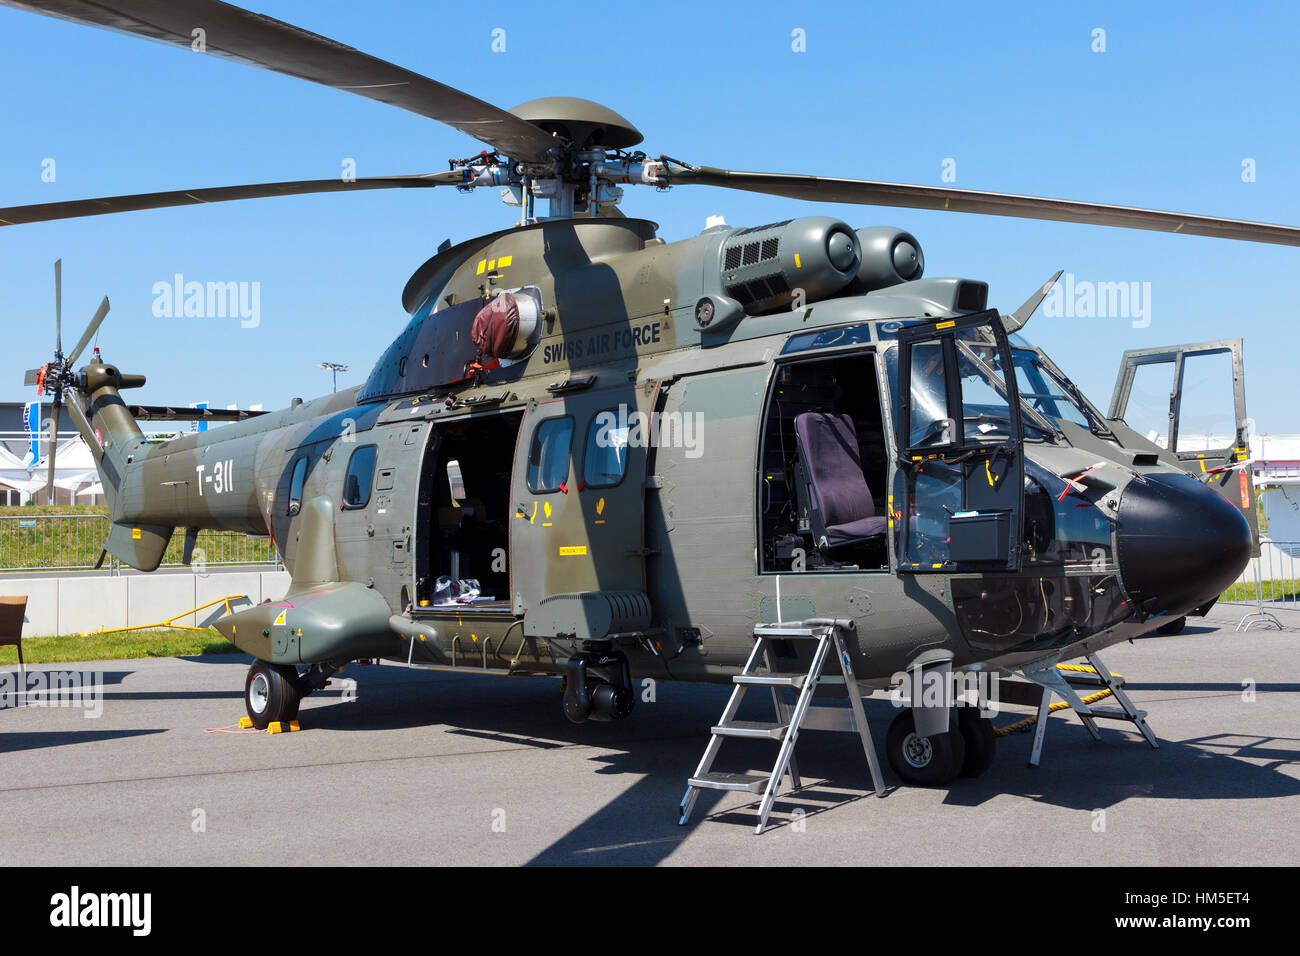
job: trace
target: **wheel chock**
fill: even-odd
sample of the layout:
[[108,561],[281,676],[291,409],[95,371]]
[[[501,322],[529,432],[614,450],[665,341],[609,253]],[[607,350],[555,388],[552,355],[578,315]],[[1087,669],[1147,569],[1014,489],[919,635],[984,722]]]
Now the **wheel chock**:
[[239,729],[249,729],[253,727],[253,722],[251,718],[247,716],[245,716],[239,719],[238,726]]
[[296,720],[284,722],[280,721],[272,722],[267,726],[267,732],[273,734],[300,731],[300,723]]

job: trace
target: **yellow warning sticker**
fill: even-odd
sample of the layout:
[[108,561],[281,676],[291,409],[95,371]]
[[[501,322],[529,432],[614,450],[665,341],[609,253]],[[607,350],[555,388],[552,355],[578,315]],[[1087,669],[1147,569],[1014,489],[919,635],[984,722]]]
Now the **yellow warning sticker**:
[[284,625],[286,622],[287,609],[282,609],[273,622],[274,625]]
[[132,528],[132,539],[137,540],[141,539],[141,528]]
[[498,268],[502,269],[512,265],[512,256],[501,256],[497,261]]
[[487,265],[487,259],[481,259],[477,265],[476,274],[480,275],[484,273]]
[[559,549],[559,556],[585,556],[587,553],[587,546],[561,546]]
[[955,320],[938,323],[936,325],[936,329],[945,329],[950,328],[955,326]]

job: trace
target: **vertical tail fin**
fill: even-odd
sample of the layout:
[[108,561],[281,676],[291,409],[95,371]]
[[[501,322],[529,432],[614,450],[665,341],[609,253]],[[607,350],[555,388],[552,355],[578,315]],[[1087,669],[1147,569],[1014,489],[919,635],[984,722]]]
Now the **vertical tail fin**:
[[130,566],[143,571],[152,571],[158,567],[169,544],[174,527],[122,521],[122,493],[132,456],[138,452],[138,441],[144,434],[120,397],[120,389],[142,386],[146,380],[141,375],[127,375],[95,358],[83,369],[84,385],[68,405],[72,418],[93,454],[114,524],[104,545],[104,550]]

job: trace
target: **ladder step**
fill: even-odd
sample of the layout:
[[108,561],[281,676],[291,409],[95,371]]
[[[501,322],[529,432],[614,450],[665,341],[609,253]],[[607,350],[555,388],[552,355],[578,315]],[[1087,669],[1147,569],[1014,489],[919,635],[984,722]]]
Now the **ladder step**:
[[1061,672],[1067,684],[1074,686],[1094,686],[1105,687],[1109,686],[1124,687],[1125,681],[1121,678],[1112,678],[1110,682],[1098,675],[1076,672]]
[[1091,716],[1129,721],[1135,723],[1145,718],[1148,713],[1144,710],[1138,710],[1135,715],[1131,715],[1119,707],[1100,707],[1093,705],[1089,705]]
[[802,688],[808,678],[807,674],[748,675],[743,674],[733,675],[733,682],[737,684],[770,687],[781,687]]
[[807,628],[772,626],[762,626],[754,628],[754,637],[773,638],[795,638],[820,639],[823,635],[825,628]]
[[[1086,686],[1090,687],[1097,686],[1109,686],[1105,680],[1097,675],[1081,673],[1062,673],[1062,676],[1067,684],[1074,686]],[[1117,686],[1120,681],[1116,681]]]
[[784,738],[790,725],[784,723],[753,721],[733,721],[727,724],[718,725],[711,727],[711,733],[720,736],[780,740]]
[[745,773],[734,773],[711,771],[701,776],[689,778],[688,786],[703,789],[734,791],[746,791],[757,794],[765,790],[770,779],[769,775]]

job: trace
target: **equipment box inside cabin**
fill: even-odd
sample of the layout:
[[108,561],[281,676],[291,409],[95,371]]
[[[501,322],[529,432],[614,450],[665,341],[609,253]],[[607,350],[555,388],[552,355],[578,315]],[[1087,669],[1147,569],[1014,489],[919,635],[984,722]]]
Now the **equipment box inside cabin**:
[[950,561],[958,562],[1005,561],[1009,549],[1010,512],[959,513],[949,517]]

